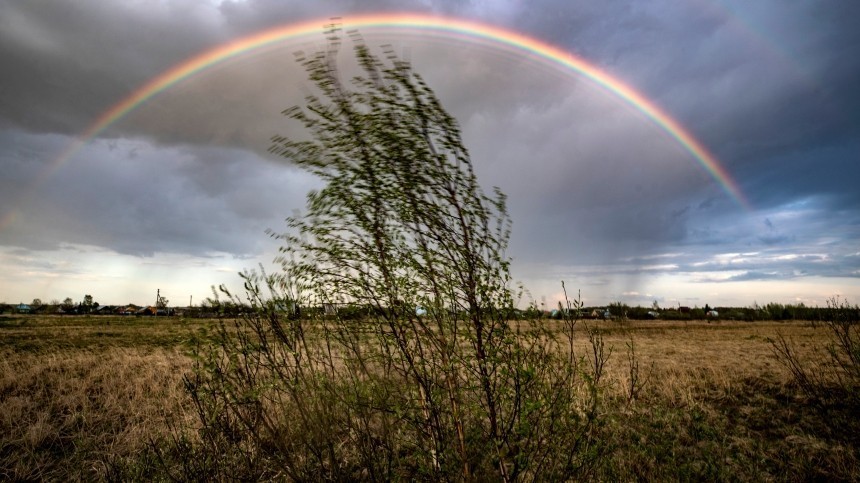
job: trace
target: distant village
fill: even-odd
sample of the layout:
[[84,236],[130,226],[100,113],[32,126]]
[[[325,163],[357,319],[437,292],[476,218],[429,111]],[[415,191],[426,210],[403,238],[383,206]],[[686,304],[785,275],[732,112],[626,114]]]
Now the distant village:
[[85,306],[81,304],[32,304],[21,303],[13,305],[0,303],[0,313],[52,315],[110,315],[133,316],[183,316],[188,307],[182,308],[147,306],[142,306],[133,304],[121,305],[103,305],[95,304],[91,306]]
[[[827,320],[829,308],[809,307],[801,303],[796,305],[771,303],[762,306],[755,304],[751,307],[710,307],[707,303],[703,308],[683,306],[662,308],[655,302],[650,307],[632,306],[618,302],[604,306],[546,310],[534,305],[524,310],[514,309],[510,315],[510,319],[565,319],[570,318],[608,320],[674,320],[743,321],[772,320]],[[251,312],[252,308],[208,299],[198,306],[171,306],[159,293],[156,305],[100,305],[88,295],[80,302],[74,303],[71,298],[43,303],[37,298],[31,302],[14,304],[0,303],[0,314],[20,314],[58,316],[68,315],[157,317],[214,318],[238,315]],[[343,319],[356,319],[370,315],[371,309],[352,306],[336,306],[330,303],[320,307],[299,307],[291,303],[275,305],[275,310],[293,315],[301,313],[307,316],[318,314],[326,316],[337,316]],[[425,316],[428,311],[418,306],[415,311],[417,316]]]

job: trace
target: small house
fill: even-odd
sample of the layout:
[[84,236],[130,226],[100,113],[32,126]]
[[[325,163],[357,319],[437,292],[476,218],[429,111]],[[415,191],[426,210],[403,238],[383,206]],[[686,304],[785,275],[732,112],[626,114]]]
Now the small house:
[[103,305],[95,309],[94,313],[101,315],[109,315],[113,313],[117,310],[117,307],[113,306]]
[[598,319],[602,318],[607,320],[612,319],[612,313],[607,309],[594,309],[591,313],[591,318]]
[[133,304],[130,304],[125,306],[121,306],[116,309],[115,313],[119,315],[134,315],[141,308]]
[[152,316],[157,315],[157,311],[158,312],[156,308],[152,306],[148,306],[146,307],[140,308],[136,313],[136,315],[141,315]]

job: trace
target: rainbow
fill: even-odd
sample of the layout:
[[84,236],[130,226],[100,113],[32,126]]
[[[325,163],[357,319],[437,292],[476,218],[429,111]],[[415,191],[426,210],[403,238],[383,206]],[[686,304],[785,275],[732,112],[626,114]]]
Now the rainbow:
[[[460,19],[420,14],[395,14],[386,13],[354,16],[342,21],[343,29],[403,29],[445,36],[457,36],[483,41],[540,59],[580,74],[623,100],[643,114],[684,147],[733,200],[749,210],[749,203],[727,171],[709,151],[675,120],[647,98],[622,82],[583,60],[554,46],[519,33],[493,26]],[[232,58],[281,42],[320,34],[324,24],[330,24],[331,20],[313,20],[273,28],[226,43],[191,58],[165,71],[104,112],[49,166],[50,172],[54,171],[90,140],[152,97],[201,71]]]

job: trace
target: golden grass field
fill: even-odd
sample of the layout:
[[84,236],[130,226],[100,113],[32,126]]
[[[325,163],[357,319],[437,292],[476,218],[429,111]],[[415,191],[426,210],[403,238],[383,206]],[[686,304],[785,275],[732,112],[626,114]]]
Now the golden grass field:
[[[824,361],[828,332],[807,322],[586,322],[602,330],[610,356],[606,437],[613,439],[613,449],[600,473],[602,479],[627,480],[731,479],[753,481],[860,480],[857,415],[818,411],[793,388],[789,372],[779,363],[768,340],[780,333],[793,342],[801,357],[814,364]],[[192,427],[195,423],[181,377],[194,367],[189,351],[215,329],[217,321],[170,318],[21,316],[0,317],[0,480],[99,480],[109,478],[114,463],[128,460],[178,427]],[[631,398],[629,350],[632,343],[642,388]],[[827,421],[834,418],[843,422],[835,427]],[[578,350],[588,350],[584,336]]]

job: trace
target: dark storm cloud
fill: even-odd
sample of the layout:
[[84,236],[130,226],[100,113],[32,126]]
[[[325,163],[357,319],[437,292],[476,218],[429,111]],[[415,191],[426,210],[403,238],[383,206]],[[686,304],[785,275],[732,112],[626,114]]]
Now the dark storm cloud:
[[99,114],[140,84],[171,65],[209,45],[229,38],[229,33],[219,28],[221,21],[207,4],[176,1],[155,3],[38,1],[34,2],[4,2],[0,7],[0,62],[5,67],[0,98],[3,108],[0,114],[3,123],[38,132],[55,132],[74,134],[81,131]]
[[[523,18],[530,30],[579,52],[620,77],[662,105],[718,155],[754,202],[771,207],[802,192],[807,194],[837,189],[860,170],[855,160],[860,153],[856,148],[835,155],[831,152],[857,139],[860,132],[860,56],[855,55],[860,47],[860,31],[854,27],[860,15],[860,5],[855,2],[815,2],[738,4],[699,1],[691,2],[561,2],[553,8],[533,9]],[[809,170],[816,179],[842,171],[847,177],[797,186],[806,176],[797,176],[797,170]]]
[[[27,198],[23,204],[19,197],[27,194],[4,189],[1,195],[5,206],[14,203],[20,205],[15,220],[0,233],[2,244],[37,249],[55,249],[68,243],[108,247],[119,253],[150,256],[157,251],[203,256],[217,252],[231,253],[240,256],[259,253],[266,229],[281,230],[285,207],[300,206],[303,194],[315,182],[292,167],[271,172],[269,165],[249,152],[189,146],[173,148],[160,148],[138,141],[95,142],[87,147],[39,188],[40,196]],[[42,136],[17,133],[14,137],[2,139],[4,146],[12,146],[15,153],[41,149]],[[9,179],[32,179],[33,164],[15,162],[9,155],[0,155]]]
[[660,256],[623,259],[618,262],[600,265],[571,267],[558,273],[572,273],[585,278],[608,276],[640,277],[651,275],[684,275],[690,277],[690,281],[698,283],[724,283],[748,281],[781,280],[792,280],[813,277],[860,278],[860,261],[857,254],[799,253],[795,246],[793,250],[772,250],[743,253],[721,253],[713,254],[692,252],[667,254]]
[[[297,45],[228,62],[156,95],[87,146],[41,184],[35,182],[64,149],[105,110],[166,69],[211,47],[264,29],[303,20],[378,11],[414,11],[459,16],[519,31],[571,51],[644,94],[678,121],[717,156],[753,204],[749,212],[739,207],[702,166],[659,128],[612,95],[575,74],[556,71],[531,58],[505,56],[467,44],[438,44],[370,36],[372,46],[389,41],[412,58],[413,64],[459,121],[483,185],[498,185],[507,193],[514,224],[511,254],[530,274],[572,272],[588,274],[584,287],[610,286],[610,276],[643,277],[653,274],[690,274],[700,281],[734,282],[811,277],[858,277],[860,237],[860,108],[859,3],[847,2],[602,1],[297,1],[265,0],[198,2],[171,0],[160,2],[37,1],[0,3],[0,152],[2,209],[14,207],[15,219],[0,228],[0,245],[52,250],[69,243],[92,245],[125,254],[181,253],[197,256],[224,252],[247,257],[260,252],[261,233],[298,207],[314,180],[264,155],[270,135],[295,133],[278,111],[301,101],[309,85],[291,57]],[[730,253],[757,253],[722,263]]]
[[299,1],[191,2],[184,0],[169,0],[162,2],[120,2],[60,1],[9,2],[0,3],[0,65],[4,65],[0,101],[0,126],[17,127],[37,132],[53,132],[73,134],[83,131],[98,115],[141,85],[168,68],[206,49],[235,38],[277,25],[334,15],[381,10],[433,10],[416,2],[360,2],[348,3],[333,1],[309,2]]
[[860,273],[860,259],[856,248],[860,239],[860,216],[855,209],[833,211],[828,200],[802,199],[756,216],[739,217],[732,214],[717,214],[707,217],[695,216],[699,210],[676,211],[677,219],[682,220],[686,233],[658,244],[640,243],[637,256],[618,256],[600,265],[571,267],[570,272],[585,276],[597,276],[611,274],[633,277],[645,274],[686,275],[693,281],[704,283],[773,280],[794,280],[812,277],[843,278],[857,278]]

